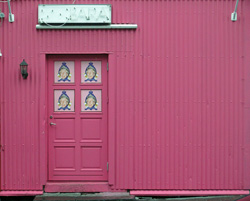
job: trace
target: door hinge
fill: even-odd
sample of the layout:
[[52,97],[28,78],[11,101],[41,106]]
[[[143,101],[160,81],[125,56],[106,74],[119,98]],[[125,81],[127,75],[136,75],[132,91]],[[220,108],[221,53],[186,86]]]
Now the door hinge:
[[109,163],[107,161],[107,171],[109,171]]
[[107,62],[107,71],[109,71],[109,64]]

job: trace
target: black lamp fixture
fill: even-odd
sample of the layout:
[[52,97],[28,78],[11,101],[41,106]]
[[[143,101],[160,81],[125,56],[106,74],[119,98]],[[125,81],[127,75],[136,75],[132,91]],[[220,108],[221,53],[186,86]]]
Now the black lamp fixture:
[[24,58],[20,65],[20,68],[23,79],[26,79],[28,76],[28,71],[27,73],[28,65],[25,61]]

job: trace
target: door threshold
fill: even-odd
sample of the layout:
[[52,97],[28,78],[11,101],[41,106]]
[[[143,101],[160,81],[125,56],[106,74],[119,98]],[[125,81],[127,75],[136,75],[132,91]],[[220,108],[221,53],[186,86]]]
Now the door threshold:
[[47,182],[45,186],[45,192],[50,193],[55,193],[59,192],[66,193],[71,193],[90,192],[109,192],[113,191],[108,183],[109,182]]
[[42,201],[46,200],[47,201],[53,201],[57,200],[58,201],[62,200],[67,201],[79,201],[83,200],[87,201],[98,200],[109,201],[114,200],[112,201],[123,200],[134,200],[134,196],[130,195],[129,192],[118,192],[120,193],[114,192],[103,192],[101,193],[44,193],[43,195],[39,195],[35,197],[34,201]]

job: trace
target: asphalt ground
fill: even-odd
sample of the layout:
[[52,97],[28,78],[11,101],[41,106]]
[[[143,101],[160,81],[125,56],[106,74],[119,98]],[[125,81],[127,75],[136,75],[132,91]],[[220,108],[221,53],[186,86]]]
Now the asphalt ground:
[[78,201],[83,200],[88,201],[86,200],[93,201],[133,201],[165,201],[197,201],[250,201],[250,196],[238,196],[240,195],[234,196],[220,196],[188,197],[147,197],[119,196],[121,197],[113,196],[103,196],[99,195],[77,194],[62,194],[58,193],[56,194],[45,194],[40,196],[32,197],[33,196],[27,197],[0,197],[0,201]]

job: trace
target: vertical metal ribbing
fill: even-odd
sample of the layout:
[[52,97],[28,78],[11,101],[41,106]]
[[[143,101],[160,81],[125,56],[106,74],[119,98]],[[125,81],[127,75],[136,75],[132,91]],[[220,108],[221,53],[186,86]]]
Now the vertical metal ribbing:
[[[14,1],[12,10],[15,15],[15,23],[10,23],[5,20],[0,31],[5,37],[0,39],[3,56],[0,60],[2,76],[1,102],[4,106],[1,110],[2,143],[6,144],[6,151],[2,159],[2,175],[1,190],[41,190],[44,178],[40,179],[40,146],[47,146],[39,143],[41,122],[47,118],[40,112],[42,107],[46,110],[46,104],[39,99],[45,95],[45,84],[40,75],[40,68],[46,68],[40,65],[40,55],[45,52],[50,53],[84,53],[109,52],[114,53],[116,74],[116,79],[115,122],[116,147],[115,174],[115,189],[242,189],[244,173],[243,153],[244,127],[243,93],[244,59],[245,50],[241,49],[245,41],[243,37],[245,22],[240,20],[233,25],[227,15],[235,1],[176,1],[166,0],[144,1],[140,0],[132,1],[97,1],[93,3],[112,3],[113,23],[138,23],[138,30],[35,30],[38,1],[27,1]],[[19,65],[23,57],[29,64],[29,76],[27,80],[22,79],[19,72]],[[58,1],[51,0],[50,3],[61,4],[72,3],[68,0]],[[244,14],[241,5],[237,12]],[[8,8],[6,4],[2,10],[6,13]],[[78,0],[79,5],[85,1]],[[249,7],[249,2],[244,5]]]

